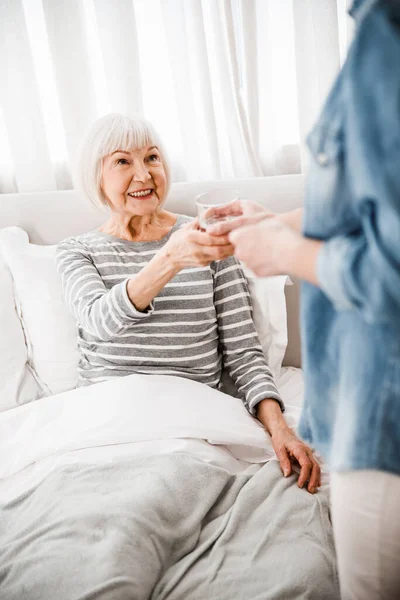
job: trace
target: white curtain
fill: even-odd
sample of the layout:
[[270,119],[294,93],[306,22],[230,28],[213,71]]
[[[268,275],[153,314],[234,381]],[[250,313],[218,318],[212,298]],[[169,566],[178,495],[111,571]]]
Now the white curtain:
[[305,169],[304,140],[343,61],[352,32],[346,14],[347,0],[151,0],[0,0],[0,192],[23,192],[71,188],[71,169],[81,137],[92,121],[108,112],[143,113],[161,133],[172,161],[174,180],[199,180],[297,173]]

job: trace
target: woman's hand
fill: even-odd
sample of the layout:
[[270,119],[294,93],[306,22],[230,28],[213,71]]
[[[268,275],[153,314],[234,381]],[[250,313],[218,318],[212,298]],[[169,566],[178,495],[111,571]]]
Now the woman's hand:
[[308,481],[307,490],[311,493],[315,493],[321,484],[321,471],[318,462],[313,453],[312,449],[298,438],[289,427],[281,430],[276,430],[271,436],[272,445],[279,461],[282,471],[286,477],[292,473],[293,465],[298,465],[300,469],[298,480],[298,485],[301,489]]
[[197,218],[195,220],[185,225],[171,235],[168,241],[163,248],[168,260],[172,263],[177,271],[187,267],[205,266],[216,260],[221,260],[233,255],[234,249],[226,235],[216,236],[212,236],[207,232],[201,230]]
[[266,218],[276,217],[275,213],[267,210],[258,204],[252,201],[239,199],[223,206],[212,209],[210,216],[214,216],[222,219],[229,216],[229,220],[219,222],[212,225],[207,228],[208,234],[216,236],[225,235],[236,229],[241,227],[255,224]]
[[321,473],[319,464],[310,447],[299,439],[288,425],[276,400],[267,398],[258,402],[256,414],[257,418],[262,424],[271,437],[273,447],[279,461],[283,474],[287,477],[293,472],[291,471],[300,469],[298,484],[301,488],[308,482],[307,488],[310,493],[314,493],[321,484]]
[[290,264],[292,259],[296,257],[298,249],[303,239],[301,235],[275,218],[265,218],[254,224],[236,229],[229,234],[229,239],[234,247],[235,255],[258,276],[264,277],[290,273]]
[[303,208],[298,208],[284,213],[276,214],[267,210],[257,203],[247,200],[238,200],[224,206],[213,209],[212,215],[223,218],[229,216],[229,220],[220,222],[208,227],[207,230],[211,235],[225,235],[238,228],[250,225],[255,224],[266,218],[270,218],[274,217],[292,229],[300,233],[303,217]]
[[234,252],[237,257],[258,276],[263,277],[279,275],[290,275],[309,282],[318,287],[317,267],[318,255],[323,245],[322,241],[305,238],[297,231],[276,218],[267,218],[254,225],[243,227],[231,232],[228,236],[234,247]]

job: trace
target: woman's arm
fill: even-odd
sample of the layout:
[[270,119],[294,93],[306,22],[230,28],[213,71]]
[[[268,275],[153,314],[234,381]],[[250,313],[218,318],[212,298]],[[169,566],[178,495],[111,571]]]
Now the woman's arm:
[[288,212],[276,215],[276,218],[289,227],[294,230],[300,233],[302,228],[303,208],[299,208]]
[[221,260],[232,254],[233,249],[225,235],[218,238],[213,237],[204,232],[198,230],[197,218],[174,233],[166,243],[140,272],[128,281],[127,290],[130,300],[137,309],[141,311],[146,309],[155,297],[172,278],[182,269],[188,267],[205,266],[216,260]]
[[128,278],[108,289],[94,264],[89,251],[80,241],[72,238],[63,241],[58,245],[56,257],[57,268],[60,275],[64,299],[68,308],[79,324],[86,332],[100,340],[107,341],[120,333],[133,324],[140,321],[151,313],[154,308],[150,307],[146,312],[139,311],[132,303],[127,292]]
[[291,460],[295,460],[300,465],[300,472],[298,480],[298,485],[301,489],[308,481],[307,490],[314,494],[321,482],[321,472],[320,467],[310,448],[298,438],[294,432],[287,424],[278,404],[273,400],[266,398],[257,405],[257,417],[270,435],[273,446],[280,463],[283,472],[286,477],[290,475],[292,471],[292,465]]
[[321,241],[308,239],[286,225],[279,218],[267,218],[256,224],[234,230],[229,236],[235,248],[235,255],[241,260],[258,276],[262,277],[286,274],[305,280],[315,285],[319,285],[317,274],[317,266],[318,256],[323,245]]
[[228,256],[232,253],[232,246],[226,243],[226,238],[215,240],[203,232],[196,230],[197,222],[193,221],[173,234],[168,241],[139,273],[108,289],[93,263],[89,250],[78,240],[70,239],[60,243],[57,249],[57,266],[61,279],[65,301],[70,311],[84,330],[99,339],[107,341],[121,333],[129,327],[152,314],[154,309],[152,301],[162,288],[185,266],[207,265],[214,260]]
[[152,306],[152,301],[164,287],[179,271],[173,262],[169,258],[165,252],[159,251],[139,273],[127,281],[127,292],[131,303],[136,307],[138,311],[145,311],[148,307]]
[[302,227],[303,208],[299,208],[280,214],[273,213],[262,206],[252,201],[246,200],[236,200],[236,201],[214,209],[213,214],[218,218],[230,217],[230,220],[222,220],[207,228],[207,232],[215,236],[226,235],[234,230],[245,226],[254,225],[265,219],[275,218],[295,231],[300,232]]

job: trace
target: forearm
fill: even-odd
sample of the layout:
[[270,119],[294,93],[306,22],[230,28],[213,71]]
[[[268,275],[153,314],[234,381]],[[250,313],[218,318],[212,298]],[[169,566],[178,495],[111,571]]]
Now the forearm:
[[127,285],[127,292],[130,299],[137,310],[142,311],[146,309],[151,302],[170,280],[179,272],[179,268],[170,259],[167,252],[162,249],[149,262],[139,273],[130,279]]
[[279,249],[279,254],[277,258],[280,273],[284,273],[313,284],[319,287],[319,282],[317,276],[317,263],[318,255],[323,245],[323,242],[298,235],[291,240],[290,243]]
[[256,415],[257,419],[261,422],[268,433],[272,436],[275,432],[290,429],[282,413],[279,403],[274,399],[270,398],[266,398],[261,400],[257,406]]
[[286,225],[292,229],[300,233],[302,228],[303,208],[299,208],[288,212],[277,215],[277,218]]

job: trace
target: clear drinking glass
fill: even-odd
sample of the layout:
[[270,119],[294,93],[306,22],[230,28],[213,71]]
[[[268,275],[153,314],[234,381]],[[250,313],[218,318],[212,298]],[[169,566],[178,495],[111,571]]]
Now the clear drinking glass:
[[215,215],[215,208],[220,207],[239,199],[240,196],[238,190],[225,188],[218,189],[212,189],[196,197],[196,203],[200,226],[204,229],[215,223],[223,221],[229,220],[233,217],[219,216]]

